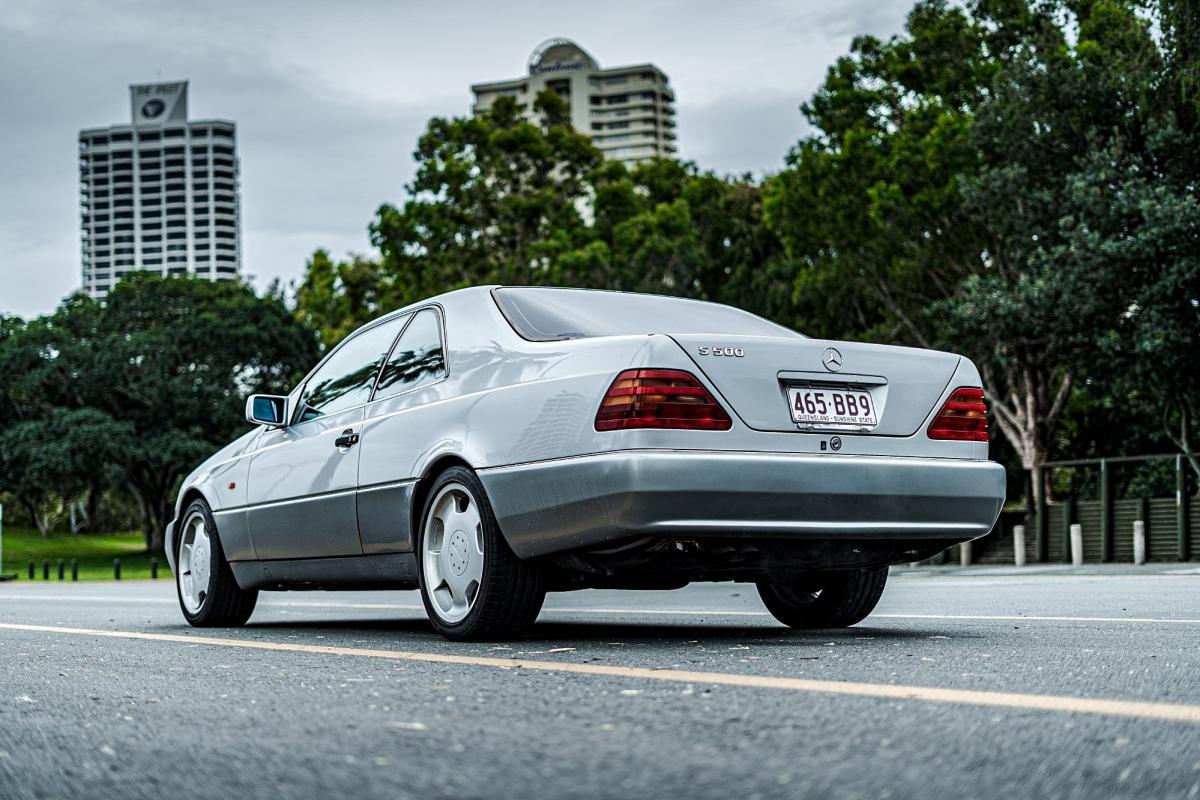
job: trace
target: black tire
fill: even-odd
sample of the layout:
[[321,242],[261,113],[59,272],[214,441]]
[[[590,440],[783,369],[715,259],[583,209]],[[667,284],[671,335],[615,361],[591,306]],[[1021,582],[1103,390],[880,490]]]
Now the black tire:
[[787,584],[763,581],[757,584],[759,594],[770,613],[779,621],[792,628],[803,629],[841,628],[853,625],[867,617],[877,605],[886,583],[888,568],[884,567],[828,572],[807,576]]
[[[201,498],[189,504],[181,519],[179,534],[176,538],[176,588],[181,610],[185,618],[193,627],[237,627],[243,625],[253,613],[258,597],[257,590],[244,590],[239,587],[224,554],[216,524],[208,504]],[[182,586],[181,554],[184,542],[184,527],[195,513],[203,516],[211,545],[208,550],[208,567],[211,577],[206,595],[196,612],[190,611],[184,601]]]
[[[430,621],[436,631],[448,639],[455,641],[500,640],[514,636],[532,625],[540,612],[546,593],[542,570],[536,563],[519,559],[511,550],[502,534],[482,485],[472,470],[461,466],[452,466],[439,474],[426,493],[416,537],[416,547],[421,594]],[[425,529],[435,500],[443,488],[455,483],[464,489],[478,508],[481,525],[484,560],[482,575],[470,609],[462,620],[450,623],[440,618],[433,605],[423,566]]]

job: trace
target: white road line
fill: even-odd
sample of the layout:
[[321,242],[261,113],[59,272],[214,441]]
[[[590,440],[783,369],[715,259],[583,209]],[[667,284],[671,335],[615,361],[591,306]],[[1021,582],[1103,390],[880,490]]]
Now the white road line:
[[[887,619],[904,620],[993,621],[1173,624],[1200,625],[1200,618],[1032,615],[993,615],[894,613],[879,612],[871,614],[866,621]],[[544,612],[560,614],[573,613],[607,615],[710,617],[741,617],[770,618],[767,611],[731,610],[661,609],[642,609],[591,607],[545,607]],[[28,593],[30,594],[0,594],[0,600],[44,600],[70,602],[177,605],[176,599],[111,597],[100,595],[61,595]],[[325,602],[315,601],[278,601],[261,601],[258,607],[333,609],[425,611],[422,604]]]
[[958,689],[809,679],[581,663],[568,661],[559,662],[317,645],[214,637],[0,623],[0,629],[19,631],[230,647],[260,650],[374,658],[428,663],[579,674],[586,675],[793,691],[894,700],[906,700],[1125,717],[1175,722],[1200,723],[1200,705],[1195,705]]

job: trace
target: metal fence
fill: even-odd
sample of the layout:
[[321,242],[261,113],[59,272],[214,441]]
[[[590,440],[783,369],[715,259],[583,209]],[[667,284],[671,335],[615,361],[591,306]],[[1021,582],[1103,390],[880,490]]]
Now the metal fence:
[[991,533],[974,547],[974,561],[986,563],[1013,562],[1013,526],[1026,525],[1026,558],[1030,563],[1071,563],[1070,526],[1077,523],[1082,528],[1084,561],[1090,563],[1133,562],[1133,522],[1144,522],[1147,561],[1174,562],[1200,558],[1200,498],[1195,496],[1191,468],[1184,454],[1163,455],[1071,460],[1045,463],[1043,471],[1044,489],[1036,506],[1028,501],[1032,496],[1032,480],[1026,475],[1026,510],[1004,513]]

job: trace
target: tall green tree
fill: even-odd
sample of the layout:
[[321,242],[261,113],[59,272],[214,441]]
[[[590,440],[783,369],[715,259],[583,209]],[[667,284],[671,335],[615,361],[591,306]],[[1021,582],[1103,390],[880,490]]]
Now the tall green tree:
[[[787,169],[768,184],[767,218],[796,264],[795,301],[822,333],[963,350],[980,363],[997,426],[1024,467],[1037,474],[1055,442],[1055,430],[1073,391],[1091,390],[1113,352],[1133,350],[1134,320],[1167,318],[1154,313],[1128,314],[1138,295],[1166,297],[1149,287],[1165,275],[1178,273],[1177,288],[1191,279],[1186,267],[1171,257],[1194,228],[1187,205],[1196,172],[1175,185],[1163,174],[1166,152],[1151,145],[1187,133],[1179,124],[1195,64],[1179,55],[1180,44],[1194,35],[1194,13],[1170,1],[1155,7],[1136,0],[974,0],[961,7],[933,0],[915,6],[904,34],[885,42],[864,36],[833,69],[806,111],[817,132],[794,148]],[[1170,311],[1171,333],[1190,341],[1181,304]]]
[[600,163],[601,155],[586,136],[572,129],[563,99],[546,90],[534,102],[535,121],[530,121],[514,98],[500,98],[486,114],[462,118],[434,118],[418,142],[416,176],[407,190],[409,198],[402,207],[383,206],[372,226],[373,243],[380,249],[393,285],[394,302],[412,301],[444,289],[476,282],[545,283],[549,262],[559,253],[576,245],[585,234],[581,208],[588,196],[587,176]]
[[243,407],[246,393],[285,393],[318,357],[317,338],[296,320],[279,295],[260,298],[245,284],[159,277],[139,272],[120,281],[103,305],[81,295],[69,299],[53,314],[27,324],[0,347],[0,371],[17,377],[4,389],[5,400],[19,424],[7,432],[23,460],[5,474],[16,492],[35,479],[62,496],[79,490],[78,481],[110,464],[115,472],[114,486],[132,497],[137,504],[148,549],[161,549],[163,531],[172,513],[173,495],[182,476],[244,428]]
[[657,160],[629,169],[617,162],[604,162],[588,138],[570,128],[560,97],[548,92],[536,99],[536,121],[529,121],[512,99],[502,99],[488,113],[472,118],[432,119],[416,150],[417,174],[402,206],[383,206],[371,228],[380,257],[334,261],[322,250],[313,255],[296,295],[299,319],[319,329],[326,347],[382,312],[461,286],[492,283],[564,285],[676,294],[738,304],[784,320],[789,315],[790,297],[781,244],[764,224],[761,188],[748,178],[722,178],[674,160]]
[[965,277],[982,269],[979,222],[967,211],[962,196],[963,181],[977,174],[982,164],[970,136],[973,114],[996,67],[988,52],[986,28],[965,9],[936,0],[918,3],[907,19],[906,33],[885,42],[870,36],[856,37],[849,53],[830,67],[823,85],[802,109],[815,132],[797,144],[787,158],[787,168],[767,183],[765,207],[768,224],[783,242],[796,269],[791,295],[802,327],[824,336],[934,346],[937,342],[936,324],[928,315],[929,305],[951,294]]

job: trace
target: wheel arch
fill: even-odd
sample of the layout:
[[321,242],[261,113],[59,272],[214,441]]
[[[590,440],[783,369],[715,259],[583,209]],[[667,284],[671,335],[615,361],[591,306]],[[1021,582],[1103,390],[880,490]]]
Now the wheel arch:
[[475,468],[464,458],[460,455],[455,453],[444,453],[432,459],[425,467],[414,488],[410,510],[410,520],[413,546],[415,551],[424,506],[430,489],[440,474],[452,466],[461,466],[474,472]]
[[190,485],[180,495],[178,499],[174,517],[169,523],[164,538],[164,550],[170,570],[175,571],[176,567],[176,555],[178,530],[184,510],[193,502],[198,499],[202,499],[212,507],[212,502],[197,485]]

